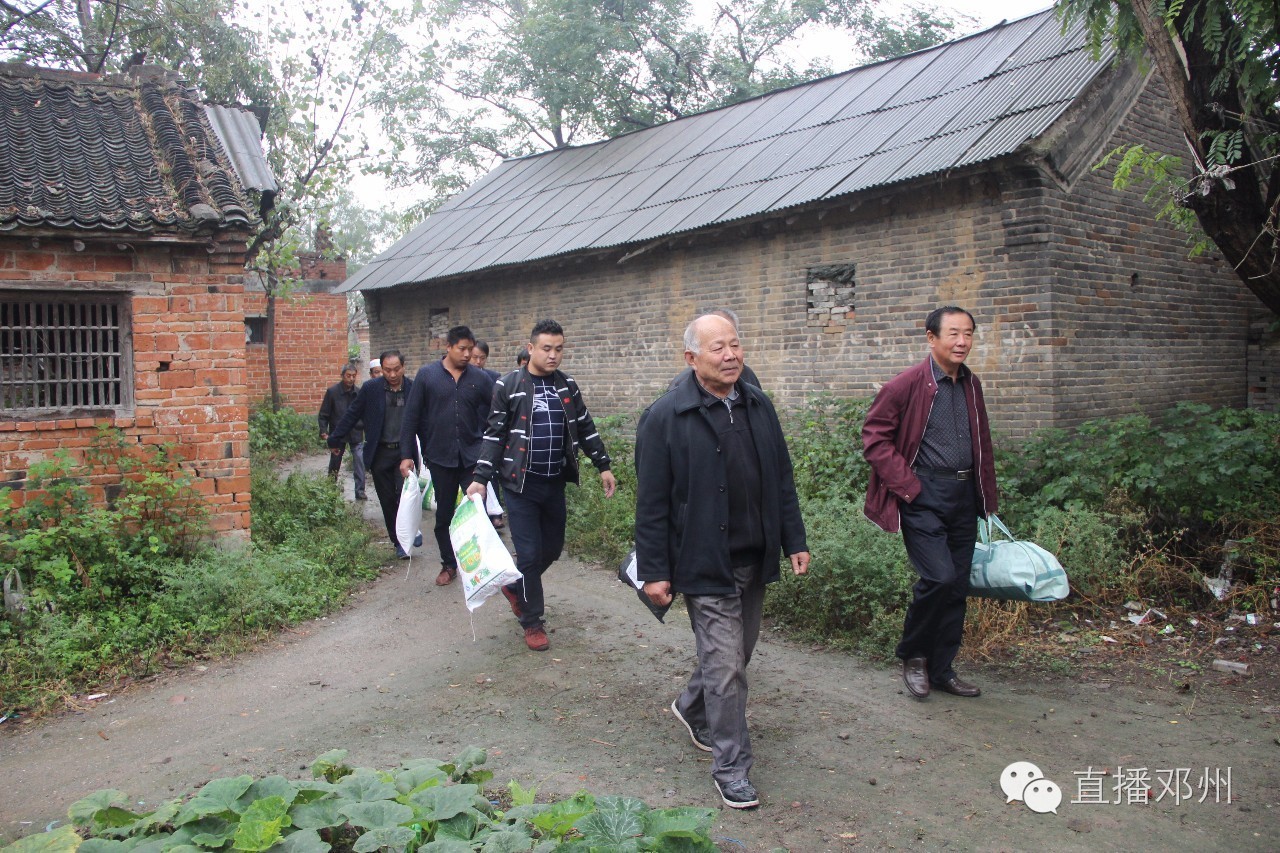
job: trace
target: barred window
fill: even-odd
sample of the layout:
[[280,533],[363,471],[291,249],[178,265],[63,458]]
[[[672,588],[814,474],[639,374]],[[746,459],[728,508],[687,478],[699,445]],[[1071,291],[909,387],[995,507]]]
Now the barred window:
[[0,414],[6,417],[50,415],[84,415],[114,413],[132,407],[132,376],[128,299],[124,294],[87,294],[11,293],[0,293]]
[[246,338],[246,344],[265,344],[267,341],[267,318],[264,316],[251,316],[245,318]]

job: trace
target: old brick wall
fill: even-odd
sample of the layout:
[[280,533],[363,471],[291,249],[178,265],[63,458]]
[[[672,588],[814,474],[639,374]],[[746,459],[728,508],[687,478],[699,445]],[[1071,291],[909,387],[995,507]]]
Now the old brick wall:
[[1258,311],[1251,324],[1248,351],[1248,385],[1249,407],[1261,411],[1280,412],[1280,324],[1275,316],[1266,311]]
[[[1246,366],[1250,315],[1262,306],[1214,251],[1192,260],[1185,234],[1154,218],[1139,189],[1119,194],[1111,189],[1113,169],[1087,170],[1067,194],[1048,188],[1043,213],[1054,225],[1046,259],[1054,276],[1053,337],[1043,341],[1051,352],[1059,422],[1072,423],[1087,418],[1136,411],[1157,412],[1181,400],[1242,408],[1248,402]],[[1095,159],[1117,145],[1138,143],[1185,158],[1186,150],[1158,77],[1154,78],[1116,134]]]
[[[285,404],[304,414],[314,414],[319,408],[325,389],[339,380],[341,365],[347,361],[348,343],[346,297],[342,294],[315,292],[300,292],[276,300],[276,359],[279,388]],[[266,344],[247,344],[249,403],[255,404],[271,396]],[[266,294],[260,291],[250,290],[245,295],[245,315],[250,316],[266,316]]]
[[[624,259],[629,249],[591,258],[489,273],[463,282],[405,286],[366,294],[374,350],[401,347],[411,371],[440,350],[423,333],[433,313],[470,326],[493,347],[490,365],[506,372],[534,321],[548,315],[561,321],[569,336],[565,368],[580,379],[587,401],[598,414],[635,412],[653,399],[682,365],[680,337],[689,318],[710,307],[729,306],[740,314],[747,361],[784,406],[817,392],[869,397],[883,381],[926,356],[923,316],[937,304],[960,304],[976,314],[979,326],[972,366],[983,378],[995,428],[1017,438],[1036,428],[1140,409],[1158,410],[1184,398],[1231,406],[1245,403],[1245,343],[1252,296],[1214,259],[1188,261],[1182,234],[1153,218],[1139,187],[1117,195],[1106,176],[1087,170],[1074,186],[1062,186],[1035,166],[1014,165],[860,195],[836,205],[672,241]],[[826,265],[854,266],[852,306],[811,289],[809,270]],[[1152,104],[1143,104],[1098,154],[1120,141],[1153,133],[1165,120]]]
[[[19,503],[29,467],[55,449],[76,451],[89,445],[98,425],[112,425],[143,445],[176,444],[211,511],[211,526],[221,534],[247,535],[250,527],[250,499],[243,296],[244,235],[226,235],[214,245],[149,244],[144,241],[97,243],[61,239],[0,237],[0,290],[51,293],[102,291],[129,294],[134,384],[132,409],[110,417],[54,417],[23,421],[0,413],[0,470]],[[92,485],[97,490],[109,484],[101,480]]]

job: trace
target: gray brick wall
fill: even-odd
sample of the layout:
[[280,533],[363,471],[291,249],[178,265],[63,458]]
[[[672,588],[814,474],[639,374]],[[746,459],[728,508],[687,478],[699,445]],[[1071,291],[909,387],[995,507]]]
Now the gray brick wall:
[[[930,308],[953,302],[972,310],[980,325],[971,365],[983,378],[996,430],[1017,438],[1036,428],[1143,409],[1156,412],[1183,398],[1224,405],[1245,405],[1249,315],[1258,302],[1217,259],[1188,260],[1183,234],[1154,219],[1138,188],[1120,194],[1110,188],[1110,175],[1088,171],[1067,189],[1030,164],[1007,165],[889,190],[765,222],[729,227],[712,234],[682,237],[620,263],[627,251],[516,270],[491,272],[468,282],[405,286],[373,294],[370,304],[373,350],[399,346],[413,369],[440,352],[426,336],[428,310],[448,306],[450,324],[467,323],[492,346],[490,366],[506,372],[536,319],[553,316],[568,330],[567,370],[578,378],[596,414],[629,413],[644,408],[683,365],[680,339],[688,319],[709,307],[730,306],[740,314],[747,361],[784,406],[818,392],[862,396],[927,354],[922,320]],[[856,263],[853,310],[816,324],[810,311],[809,267]],[[1139,138],[1178,152],[1172,121],[1159,107],[1159,92],[1148,92],[1106,147]]]

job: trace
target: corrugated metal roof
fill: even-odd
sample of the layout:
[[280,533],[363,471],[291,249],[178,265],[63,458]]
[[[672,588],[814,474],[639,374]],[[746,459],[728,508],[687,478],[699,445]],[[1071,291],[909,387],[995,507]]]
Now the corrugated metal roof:
[[204,110],[210,123],[239,177],[243,187],[259,191],[277,192],[278,186],[261,146],[262,129],[255,114],[246,110],[214,105],[205,105]]
[[350,278],[345,288],[377,289],[580,252],[638,243],[938,173],[1011,154],[1049,128],[1107,65],[1112,57],[1090,58],[1080,26],[1064,31],[1051,9],[960,40],[602,142],[507,161],[431,215],[412,232]]

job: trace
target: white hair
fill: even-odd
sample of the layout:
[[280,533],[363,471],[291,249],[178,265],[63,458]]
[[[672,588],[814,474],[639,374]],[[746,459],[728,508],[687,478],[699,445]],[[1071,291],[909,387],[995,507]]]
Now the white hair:
[[737,332],[740,324],[738,314],[729,308],[715,308],[708,312],[709,315],[719,316],[731,322]]
[[724,309],[718,309],[708,313],[700,315],[688,324],[684,333],[683,342],[685,351],[698,355],[701,351],[701,344],[696,327],[701,320],[712,317],[730,322],[734,328],[735,336],[737,332],[737,325],[732,318],[723,315],[728,312]]

